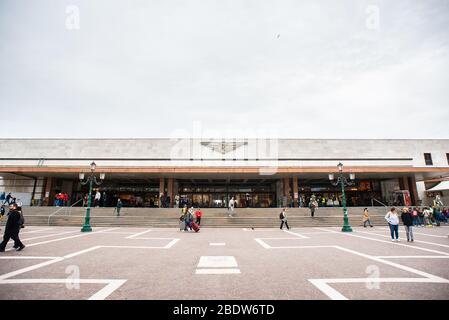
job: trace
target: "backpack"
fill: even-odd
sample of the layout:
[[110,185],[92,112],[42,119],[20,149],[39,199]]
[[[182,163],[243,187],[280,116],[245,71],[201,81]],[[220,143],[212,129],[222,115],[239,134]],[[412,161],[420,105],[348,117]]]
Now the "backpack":
[[21,227],[22,229],[23,227],[23,226],[25,223],[25,221],[22,211],[19,211],[20,218],[19,219],[19,224]]
[[280,220],[284,219],[284,214],[282,211],[279,216],[279,218]]

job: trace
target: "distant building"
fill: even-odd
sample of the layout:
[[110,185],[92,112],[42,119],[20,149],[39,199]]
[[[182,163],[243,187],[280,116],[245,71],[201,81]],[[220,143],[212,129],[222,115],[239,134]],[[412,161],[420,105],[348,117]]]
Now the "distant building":
[[347,188],[348,206],[368,206],[372,204],[402,205],[408,203],[416,206],[425,200],[426,181],[431,181],[433,187],[442,177],[449,176],[449,140],[363,140],[255,139],[213,140],[203,139],[0,139],[0,192],[10,192],[26,204],[53,205],[54,196],[59,192],[69,193],[72,204],[86,195],[87,187],[79,183],[78,172],[89,172],[89,164],[95,160],[97,173],[106,172],[106,179],[99,189],[107,194],[104,206],[113,206],[119,196],[126,206],[161,207],[160,198],[169,200],[168,206],[173,206],[175,195],[179,194],[180,204],[188,203],[204,207],[224,207],[232,196],[236,199],[239,207],[274,207],[283,205],[298,206],[300,196],[307,202],[312,194],[325,199],[325,203],[339,205],[341,190],[331,185],[328,178],[328,173],[337,173],[337,164],[342,161],[346,175],[351,172],[356,174],[356,185]]

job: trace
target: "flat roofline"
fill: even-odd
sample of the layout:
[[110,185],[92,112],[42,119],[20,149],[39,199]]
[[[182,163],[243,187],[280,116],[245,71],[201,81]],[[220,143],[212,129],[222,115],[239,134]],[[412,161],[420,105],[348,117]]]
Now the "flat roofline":
[[82,141],[97,140],[101,141],[108,140],[117,140],[121,141],[126,140],[193,140],[212,140],[217,141],[248,140],[285,140],[308,141],[449,141],[449,138],[371,138],[303,138],[284,138],[274,137],[252,138],[237,138],[239,137],[231,138],[217,138],[209,137],[211,138],[204,137],[200,138],[196,137],[192,138],[181,137],[165,138],[156,138],[151,138],[0,138],[0,141],[15,140],[48,140],[63,141],[84,140]]

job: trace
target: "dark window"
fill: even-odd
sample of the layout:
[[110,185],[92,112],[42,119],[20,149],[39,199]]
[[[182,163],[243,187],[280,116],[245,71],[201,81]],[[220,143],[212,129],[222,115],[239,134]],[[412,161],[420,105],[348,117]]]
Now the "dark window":
[[449,165],[449,153],[446,153],[448,163]]
[[431,153],[424,153],[425,163],[425,164],[429,166],[433,165],[433,163]]

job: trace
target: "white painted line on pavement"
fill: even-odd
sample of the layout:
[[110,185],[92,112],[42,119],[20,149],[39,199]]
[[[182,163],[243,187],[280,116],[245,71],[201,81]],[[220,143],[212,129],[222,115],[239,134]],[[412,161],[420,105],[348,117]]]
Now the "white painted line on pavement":
[[449,256],[376,256],[376,258],[387,259],[403,259],[401,258],[408,259],[415,259],[413,258],[422,259],[449,259]]
[[74,253],[63,256],[64,259],[68,259],[85,253],[96,250],[97,249],[101,248],[101,246],[93,246],[93,247],[83,250],[75,252]]
[[[431,245],[444,247],[449,248],[449,245],[447,245],[431,242],[419,240],[414,240],[415,243],[422,243]],[[389,235],[381,234],[377,234],[373,233],[372,235],[389,238],[391,238],[391,236]],[[370,234],[369,232],[359,231],[354,231],[354,232],[366,234]]]
[[28,231],[20,232],[20,234],[38,233],[46,233],[48,229],[49,230],[54,230],[54,227],[50,227],[52,228],[36,229],[38,230]]
[[241,274],[240,269],[196,269],[196,274],[212,274],[216,275],[221,274]]
[[422,278],[366,278],[350,278],[328,279],[309,279],[309,281],[325,294],[332,300],[348,300],[348,298],[343,295],[335,289],[330,286],[329,287],[329,283],[449,283],[449,280],[444,279]]
[[34,265],[24,268],[14,271],[1,275],[0,276],[0,280],[3,280],[12,277],[16,276],[23,273],[38,269],[61,261],[65,259],[61,257],[62,258],[56,258],[52,260],[47,261]]
[[197,268],[228,268],[237,267],[238,265],[236,260],[234,256],[201,256],[199,262],[197,266]]
[[[394,242],[367,237],[359,235],[351,234],[346,232],[336,231],[331,230],[330,232],[337,234],[364,239],[377,242],[388,243],[389,245],[400,246],[406,247],[429,252],[436,253],[436,254],[449,255],[449,253],[444,252],[436,250],[420,247],[412,245],[406,245],[408,244]],[[316,228],[314,229],[323,230],[327,230],[329,229],[320,228]]]
[[339,246],[333,246],[336,248],[340,250],[348,252],[377,262],[392,266],[407,272],[415,273],[416,274],[429,279],[438,279],[441,281],[449,281],[445,279],[425,272],[406,266],[386,260],[372,256],[353,250],[349,249]]
[[227,244],[223,242],[219,242],[221,243],[209,243],[210,246],[224,246]]
[[348,298],[347,298],[338,291],[327,284],[325,279],[310,279],[308,280],[331,299],[334,300],[348,300]]
[[[77,238],[99,233],[103,233],[108,230],[114,230],[119,228],[112,228],[103,231],[91,232],[85,233],[78,235],[67,237],[59,238],[36,243],[28,244],[25,246],[29,247],[56,242],[69,239]],[[4,251],[10,251],[15,250],[12,248],[10,248],[8,249]]]
[[[107,284],[104,288],[100,290],[89,298],[88,300],[103,300],[109,296],[113,292],[126,282],[128,280],[112,279],[74,279],[73,283],[74,282],[81,284]],[[0,285],[3,284],[68,284],[72,283],[72,279],[66,279],[18,279],[0,280]]]
[[78,232],[79,234],[79,231],[65,231],[67,232],[55,233],[49,234],[41,236],[33,237],[31,238],[21,239],[21,241],[26,241],[38,239],[51,237],[56,236],[64,235],[65,234],[74,233]]
[[139,236],[147,233],[152,232],[152,229],[148,229],[148,230],[138,233],[131,235],[125,238],[128,239],[133,239],[139,237]]
[[103,300],[105,299],[116,290],[126,282],[126,280],[111,280],[109,284],[105,287],[90,297],[88,300]]
[[257,239],[253,239],[260,244],[260,245],[266,249],[270,249],[271,247],[266,243],[262,240],[258,238],[255,238]]
[[301,234],[286,230],[282,230],[286,233],[297,236],[298,237],[304,239],[308,239],[310,238]]
[[38,256],[0,256],[0,260],[2,259],[6,260],[15,259],[21,260],[20,259],[26,260],[30,259],[31,260],[35,259],[36,260],[50,260],[59,258],[60,257],[56,257]]
[[175,245],[180,239],[173,239],[170,243],[165,246],[164,249],[169,249]]
[[[442,238],[446,238],[447,240],[448,236],[446,235],[434,235],[426,233],[420,232],[415,231],[417,230],[421,230],[421,228],[413,226],[413,232],[414,236],[415,234],[427,236],[432,237]],[[379,228],[379,229],[388,231],[391,229],[387,228]],[[378,232],[380,232],[379,230]]]

